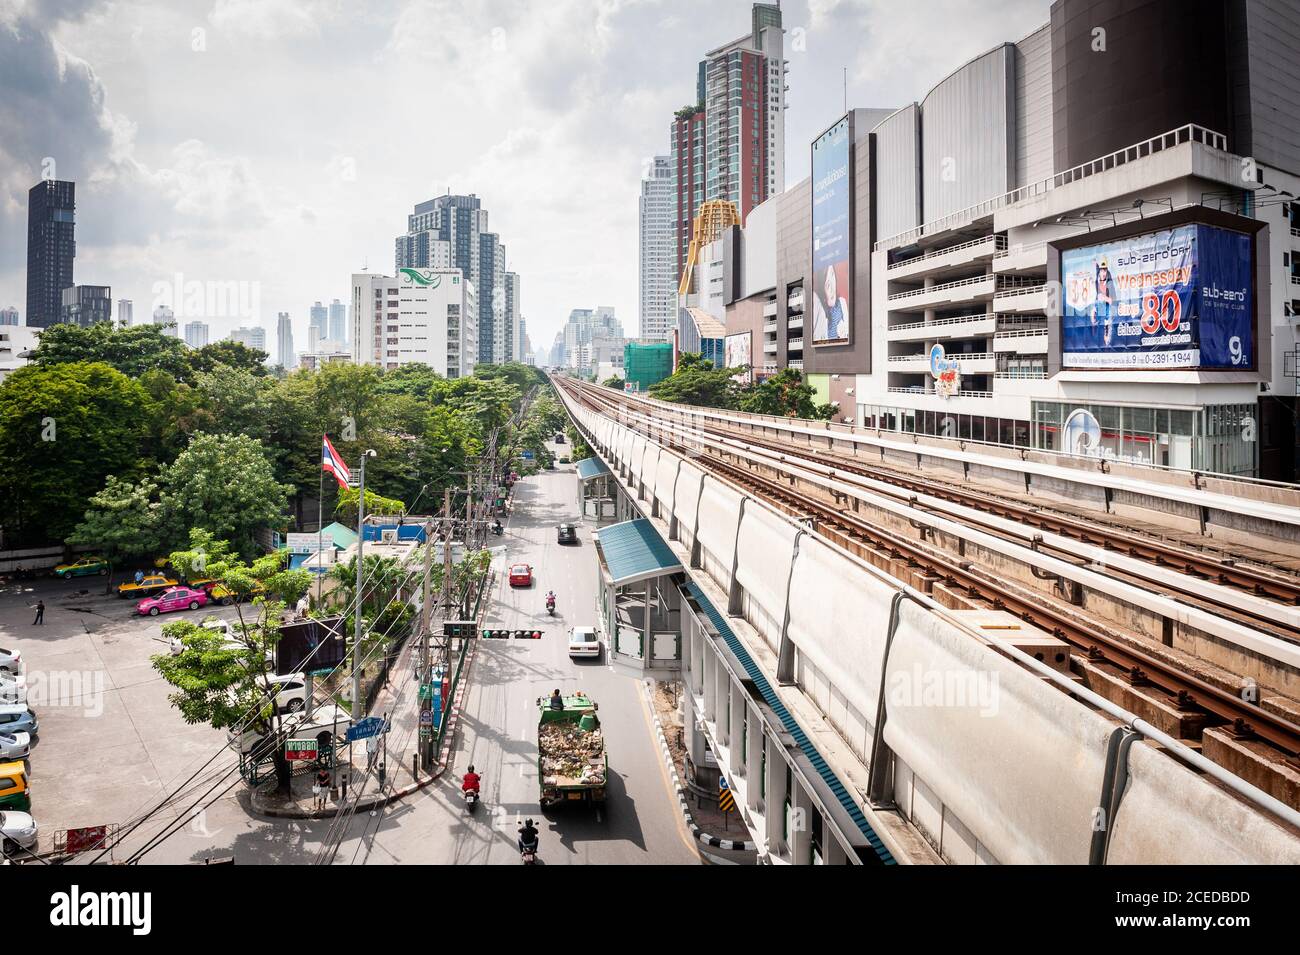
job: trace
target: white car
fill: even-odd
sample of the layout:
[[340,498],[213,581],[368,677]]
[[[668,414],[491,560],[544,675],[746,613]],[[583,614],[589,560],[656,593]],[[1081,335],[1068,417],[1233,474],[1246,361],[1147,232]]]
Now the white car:
[[20,760],[25,758],[30,754],[31,736],[26,732],[15,732],[11,733],[0,733],[0,760]]
[[[274,726],[284,733],[283,739],[314,739],[323,744],[337,737],[345,736],[352,721],[349,714],[336,705],[331,704],[315,708],[310,724],[304,720],[301,712],[276,717]],[[237,739],[231,731],[227,735],[228,744],[242,754],[249,754],[256,750],[260,753],[265,750],[261,735],[252,730],[246,730]]]
[[26,701],[26,675],[0,670],[0,703],[20,703]]
[[279,711],[294,713],[303,708],[306,702],[306,678],[304,673],[299,673],[270,676],[268,682],[274,687],[279,687],[276,697],[276,706]]
[[568,656],[573,657],[600,657],[602,648],[596,628],[583,626],[571,628],[569,632],[568,643]]
[[0,849],[7,853],[16,845],[29,850],[35,848],[38,837],[38,828],[32,816],[24,812],[6,810],[0,812]]
[[0,672],[8,672],[16,675],[23,673],[23,668],[21,652],[0,647]]

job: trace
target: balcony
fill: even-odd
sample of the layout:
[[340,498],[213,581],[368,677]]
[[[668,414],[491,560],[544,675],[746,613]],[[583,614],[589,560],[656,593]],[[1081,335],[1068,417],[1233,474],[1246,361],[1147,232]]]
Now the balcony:
[[[947,355],[948,359],[956,359],[961,374],[977,374],[990,373],[995,370],[996,355],[992,352],[978,352],[964,353],[954,352]],[[929,373],[930,363],[928,353],[914,354],[889,356],[887,363],[889,372],[908,373]]]
[[977,315],[945,318],[929,322],[911,322],[888,326],[886,338],[890,341],[945,340],[957,338],[986,337],[994,332],[997,318],[991,313],[982,313]]
[[1023,271],[1031,271],[1041,273],[1045,268],[1047,260],[1047,242],[1039,242],[1026,245],[1018,245],[1001,249],[993,258],[992,263],[993,271],[998,274],[1011,274]]
[[1049,286],[1040,279],[1025,280],[1004,278],[992,300],[994,311],[1001,314],[1043,313],[1048,310],[1048,302]]
[[775,301],[769,301],[764,304],[763,311],[763,316],[766,318],[773,318],[777,316],[778,312],[778,303]]
[[994,342],[994,350],[999,353],[1014,352],[1029,354],[1045,354],[1048,349],[1048,333],[1046,328],[1027,328],[1023,329],[1000,330],[995,333]]
[[787,329],[792,331],[797,330],[802,330],[804,325],[804,319],[802,315],[797,315],[789,319],[787,323]]
[[[919,397],[937,398],[935,392],[922,386],[889,386],[887,390],[891,393],[908,395]],[[989,399],[993,397],[993,392],[969,390],[962,388],[958,393],[957,398],[978,398]]]
[[990,235],[963,243],[927,251],[919,255],[892,263],[887,268],[887,274],[890,279],[929,274],[939,274],[947,270],[983,261],[990,261],[998,251],[1006,246],[1006,236]]
[[787,351],[802,351],[804,342],[802,337],[797,338],[792,338],[787,340]]
[[997,288],[995,275],[987,274],[890,294],[888,300],[891,310],[917,311],[939,306],[964,304],[991,300]]

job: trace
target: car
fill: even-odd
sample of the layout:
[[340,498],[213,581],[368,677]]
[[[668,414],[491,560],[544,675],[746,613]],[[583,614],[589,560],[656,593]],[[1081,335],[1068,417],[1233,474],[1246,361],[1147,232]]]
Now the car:
[[26,703],[14,703],[12,704],[0,704],[0,732],[11,735],[22,732],[33,736],[37,735],[39,727],[37,716],[34,711]]
[[518,563],[510,566],[509,571],[509,584],[513,587],[528,587],[532,585],[533,581],[532,569],[530,565],[526,563]]
[[562,544],[577,543],[578,539],[576,526],[571,523],[563,523],[557,526],[557,543]]
[[98,557],[87,556],[70,563],[57,565],[53,570],[53,575],[63,579],[95,574],[104,575],[108,573],[108,562]]
[[208,595],[202,591],[186,587],[174,587],[155,597],[148,597],[138,602],[136,610],[139,614],[155,616],[160,613],[186,609],[195,610],[208,603]]
[[0,732],[0,760],[5,761],[25,759],[30,753],[31,743],[31,735],[26,732]]
[[[310,721],[306,721],[302,712],[274,717],[273,727],[283,739],[315,739],[322,748],[339,737],[345,736],[352,721],[350,715],[335,704],[326,704],[316,708]],[[248,729],[237,736],[232,732],[227,733],[228,745],[243,755],[253,754],[259,757],[268,754],[268,747],[274,743],[274,737],[267,741],[256,730]]]
[[156,594],[178,585],[178,580],[165,574],[158,573],[144,576],[139,583],[132,581],[121,584],[118,588],[118,597],[123,598]]
[[26,812],[8,810],[0,811],[0,846],[6,854],[12,851],[15,846],[30,850],[35,847],[38,839],[38,828],[32,816]]
[[556,433],[554,440],[556,444],[561,444],[565,443],[566,439],[564,433]]
[[568,656],[573,657],[600,657],[602,649],[598,634],[594,627],[586,626],[570,628],[568,639]]
[[21,652],[19,651],[0,648],[0,672],[8,673],[16,675],[24,673]]
[[[213,603],[224,605],[242,602],[245,598],[218,582],[207,591]],[[265,586],[259,581],[255,581],[248,597],[256,597],[265,594]]]
[[17,674],[7,671],[0,670],[0,703],[14,703],[23,702],[26,698],[26,677],[22,673]]
[[275,701],[277,710],[291,713],[295,713],[304,708],[306,701],[306,677],[304,672],[276,675],[268,677],[268,682],[274,687],[278,688]]

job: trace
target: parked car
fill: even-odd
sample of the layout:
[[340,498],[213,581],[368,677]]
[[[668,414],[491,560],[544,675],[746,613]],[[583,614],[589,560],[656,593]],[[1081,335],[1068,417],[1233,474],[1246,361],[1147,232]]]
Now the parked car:
[[177,586],[178,580],[166,574],[157,573],[144,576],[139,583],[132,581],[121,584],[117,589],[119,597],[124,598],[134,596],[138,597],[155,594],[164,591],[169,588]]
[[30,785],[25,764],[20,761],[0,762],[0,809],[27,812],[30,808]]
[[0,672],[5,672],[13,674],[22,674],[24,670],[21,653],[21,651],[11,650],[0,647]]
[[34,736],[38,733],[39,724],[35,712],[25,703],[0,704],[0,733],[14,734],[20,732],[24,732]]
[[528,587],[532,585],[533,581],[532,569],[530,565],[526,563],[518,563],[510,566],[509,571],[509,584],[513,587]]
[[[224,605],[242,602],[244,598],[222,584],[218,583],[211,587],[208,592],[212,601],[217,604]],[[253,598],[265,594],[265,588],[261,581],[256,581],[248,597]]]
[[36,847],[38,836],[38,828],[32,816],[28,812],[10,810],[0,811],[0,848],[6,854],[12,852],[15,845],[30,850]]
[[26,676],[20,673],[16,674],[9,671],[0,670],[0,703],[14,703],[23,702],[26,697]]
[[30,753],[31,743],[31,735],[26,732],[16,732],[12,733],[2,732],[0,736],[0,760],[4,761],[25,759]]
[[69,578],[96,574],[103,575],[108,573],[108,562],[98,557],[87,556],[70,563],[57,565],[53,570],[53,575],[60,578]]
[[577,543],[578,539],[577,530],[575,525],[571,523],[563,523],[557,526],[557,543],[564,544]]
[[573,657],[600,657],[602,648],[597,632],[594,627],[583,626],[570,629],[568,641],[568,656]]
[[[316,707],[310,722],[306,721],[301,711],[276,717],[275,727],[284,733],[283,739],[315,739],[322,745],[332,742],[335,737],[345,736],[352,721],[350,715],[335,704]],[[247,730],[237,738],[232,732],[227,734],[228,744],[242,754],[256,753],[259,757],[267,755],[264,751],[269,742],[254,730]]]
[[208,603],[208,595],[202,591],[186,587],[174,587],[157,596],[143,599],[137,605],[137,612],[142,615],[156,616],[160,613],[187,609],[194,610]]

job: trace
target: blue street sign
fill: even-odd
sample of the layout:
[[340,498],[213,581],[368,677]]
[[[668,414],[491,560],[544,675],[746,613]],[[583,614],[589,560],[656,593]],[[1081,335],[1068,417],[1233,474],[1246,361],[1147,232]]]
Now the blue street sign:
[[522,458],[526,460],[532,460],[534,457],[534,453],[530,450],[524,450],[521,455]]
[[366,717],[347,729],[347,740],[352,741],[369,738],[388,731],[388,723],[380,717]]
[[719,784],[719,790],[726,790],[730,787],[725,777],[720,777]]

